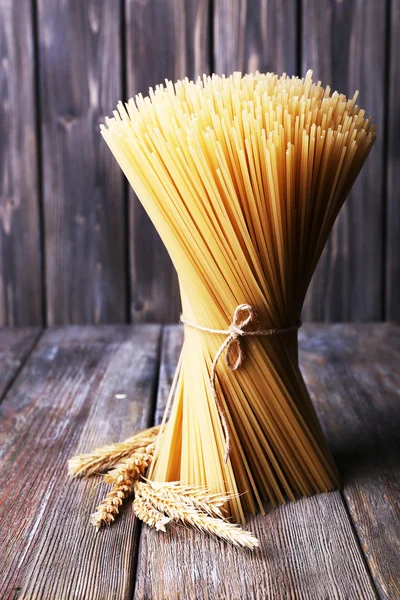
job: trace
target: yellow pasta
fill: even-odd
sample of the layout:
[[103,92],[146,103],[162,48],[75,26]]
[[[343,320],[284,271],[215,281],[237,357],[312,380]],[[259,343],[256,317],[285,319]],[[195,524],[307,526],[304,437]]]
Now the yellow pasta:
[[[227,331],[239,304],[250,305],[257,317],[249,323],[247,331],[275,329],[290,331],[268,335],[249,335],[233,342],[231,352],[234,361],[240,342],[244,357],[236,371],[226,367],[222,355],[215,368],[215,394],[212,389],[213,360],[228,334],[203,331],[184,324],[184,343],[165,418],[165,425],[158,439],[149,479],[199,485],[215,493],[234,494],[227,507],[234,520],[243,521],[246,512],[262,511],[265,502],[276,505],[300,496],[330,490],[339,485],[339,479],[298,366],[297,327],[307,288],[336,217],[375,140],[375,128],[352,99],[312,82],[311,71],[303,78],[262,74],[205,77],[194,82],[187,79],[150,89],[149,97],[138,96],[119,108],[101,129],[103,136],[164,241],[178,274],[184,320],[207,329]],[[228,442],[230,447],[228,461],[224,460]]]

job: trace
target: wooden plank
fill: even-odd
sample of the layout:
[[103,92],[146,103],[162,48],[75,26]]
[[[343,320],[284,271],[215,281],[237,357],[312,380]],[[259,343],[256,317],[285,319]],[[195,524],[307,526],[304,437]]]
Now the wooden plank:
[[400,326],[367,324],[361,325],[334,326],[330,328],[307,327],[301,335],[302,363],[308,386],[312,394],[344,481],[344,497],[381,599],[393,600],[400,597],[400,520],[399,515],[400,465],[400,372]]
[[40,58],[41,125],[43,144],[43,175],[47,307],[48,324],[117,322],[126,320],[125,225],[125,203],[121,171],[100,135],[99,125],[114,108],[121,97],[120,6],[112,0],[74,0],[67,2],[60,0],[38,0],[38,15]]
[[13,381],[35,345],[40,334],[40,328],[0,328],[0,402],[5,393]]
[[89,522],[90,514],[108,491],[99,478],[72,481],[66,477],[66,461],[70,456],[113,441],[124,439],[148,424],[151,409],[158,363],[159,326],[121,326],[112,326],[56,329],[46,332],[0,408],[0,508],[3,515],[7,515],[7,526],[0,529],[0,597],[5,598],[72,598],[131,598],[135,560],[137,532],[132,510],[127,510],[117,526],[97,533]]
[[383,313],[383,293],[384,275],[382,266],[383,254],[383,141],[385,98],[385,41],[386,1],[376,2],[372,0],[348,0],[344,2],[332,2],[328,0],[304,0],[302,7],[302,70],[313,69],[315,77],[343,93],[352,96],[357,88],[360,92],[359,104],[365,108],[378,128],[378,136],[375,146],[346,203],[337,222],[314,277],[305,303],[304,318],[310,320],[356,321],[381,320]]
[[[173,81],[186,76],[192,79],[209,71],[209,39],[208,34],[209,0],[170,0],[158,1],[126,0],[126,50],[127,72],[127,97],[129,98],[139,92],[147,95],[149,87],[163,82],[167,78]],[[177,277],[170,259],[158,235],[137,198],[130,189],[130,232],[129,241],[130,251],[131,305],[130,309],[132,320],[138,322],[150,321],[163,322],[177,321],[180,310],[180,299]]]
[[297,27],[298,5],[297,0],[257,0],[250,2],[243,0],[214,0],[214,55],[215,71],[219,74],[224,73],[228,75],[237,70],[244,72],[253,72],[257,70],[264,72],[272,71],[280,73],[286,72],[292,75],[297,73]]
[[28,0],[16,0],[12,2],[0,0],[0,59],[1,63],[0,88],[0,283],[0,325],[19,326],[37,325],[42,323],[41,255],[40,240],[38,179],[38,145],[36,137],[36,124],[35,67],[32,2]]
[[[260,539],[260,548],[252,553],[239,550],[188,529],[180,528],[170,530],[167,534],[160,534],[146,527],[142,528],[139,551],[135,596],[137,600],[146,598],[161,599],[195,598],[199,599],[286,598],[333,598],[360,599],[375,598],[375,594],[340,493],[333,492],[293,503],[269,512],[267,517],[258,516],[249,520],[248,526]],[[165,330],[161,363],[157,416],[160,420],[182,340],[181,328],[171,326]]]
[[400,0],[391,0],[390,29],[390,47],[389,54],[390,58],[388,83],[389,87],[389,102],[387,120],[388,151],[387,174],[387,209],[386,232],[386,311],[385,318],[389,320],[400,320],[400,209],[399,198],[400,176],[400,121],[398,113],[398,100],[400,96]]

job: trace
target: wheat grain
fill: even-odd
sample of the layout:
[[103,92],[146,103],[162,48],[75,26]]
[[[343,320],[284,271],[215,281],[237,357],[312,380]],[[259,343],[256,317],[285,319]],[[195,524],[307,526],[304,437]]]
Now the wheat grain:
[[129,456],[134,452],[140,451],[155,440],[160,430],[160,426],[156,426],[140,432],[122,442],[95,449],[92,453],[82,454],[72,457],[68,462],[68,474],[74,477],[88,476],[105,471],[110,468],[123,459]]
[[98,530],[104,525],[110,525],[115,519],[119,512],[120,507],[125,499],[132,495],[136,474],[131,476],[125,479],[119,483],[114,485],[113,489],[108,493],[106,497],[97,508],[91,518],[91,522]]
[[133,505],[133,510],[136,516],[141,520],[151,527],[156,529],[158,531],[166,531],[165,525],[170,522],[171,519],[153,507],[151,503],[139,496],[134,499]]
[[104,481],[109,484],[116,484],[124,480],[127,476],[134,475],[136,478],[144,474],[151,462],[154,451],[154,443],[146,447],[144,452],[136,452],[131,456],[125,459],[116,465],[115,468],[108,472],[104,477]]
[[182,485],[178,482],[157,482],[145,480],[159,495],[172,502],[182,502],[212,516],[224,519],[223,513],[221,509],[224,505],[232,497],[231,495],[211,494],[205,489],[195,485]]
[[171,500],[163,494],[162,488],[154,488],[150,483],[138,481],[134,485],[135,498],[140,497],[148,502],[158,511],[167,515],[171,520],[184,523],[192,526],[203,532],[219,537],[237,546],[245,547],[252,549],[259,545],[258,540],[250,533],[242,529],[237,525],[229,522],[220,518],[215,518],[199,510],[194,506],[189,504],[183,499],[179,500],[175,498]]
[[134,484],[140,475],[144,474],[152,459],[152,455],[154,451],[154,443],[146,447],[146,452],[139,453],[135,453],[129,458],[122,462],[114,469],[104,476],[105,482],[113,485],[113,487],[91,517],[91,523],[98,529],[104,525],[110,525],[115,519],[124,500],[130,496],[133,492]]

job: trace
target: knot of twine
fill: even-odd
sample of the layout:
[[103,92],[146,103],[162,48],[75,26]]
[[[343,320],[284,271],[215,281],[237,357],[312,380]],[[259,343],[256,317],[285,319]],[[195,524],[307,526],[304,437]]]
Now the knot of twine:
[[[236,307],[233,316],[232,321],[228,329],[224,330],[214,329],[198,325],[188,321],[181,315],[180,320],[183,324],[198,330],[214,334],[224,335],[227,336],[215,355],[212,365],[210,376],[210,384],[215,402],[218,410],[222,426],[225,436],[225,448],[224,463],[228,460],[231,448],[229,428],[224,410],[218,397],[216,386],[216,370],[217,364],[221,356],[225,352],[225,363],[230,370],[235,370],[240,367],[245,357],[243,346],[243,338],[249,336],[270,336],[283,334],[298,330],[302,326],[300,321],[295,325],[280,329],[264,329],[248,330],[247,327],[258,319],[257,313],[253,306],[246,304],[241,304]],[[233,358],[233,350],[235,350],[236,359]]]

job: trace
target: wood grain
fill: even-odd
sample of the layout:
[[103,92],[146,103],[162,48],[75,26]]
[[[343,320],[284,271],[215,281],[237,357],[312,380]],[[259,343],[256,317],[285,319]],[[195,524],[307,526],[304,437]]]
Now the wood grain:
[[372,118],[378,129],[377,141],[338,219],[311,284],[304,308],[304,316],[307,320],[352,321],[380,320],[383,315],[383,297],[384,275],[382,267],[384,239],[383,224],[384,209],[383,186],[384,176],[383,167],[385,92],[385,47],[386,1],[376,2],[372,0],[346,0],[346,2],[326,0],[304,0],[302,7],[302,70],[313,69],[315,77],[343,93],[352,96],[357,88],[360,92],[359,103]]
[[244,72],[266,71],[283,72],[293,75],[297,72],[297,28],[298,7],[297,0],[257,0],[250,2],[246,0],[214,0],[214,58],[215,72],[228,75],[237,70]]
[[389,101],[386,132],[388,137],[387,188],[387,205],[386,236],[386,309],[385,318],[389,320],[400,320],[400,205],[399,200],[400,178],[400,117],[398,108],[400,93],[400,0],[391,0],[391,6],[389,26],[390,30],[390,47],[389,51],[390,61],[388,65],[388,85]]
[[28,0],[0,1],[0,180],[0,325],[23,326],[42,324],[42,283],[39,211],[38,146],[36,131],[35,65],[32,2]]
[[[301,500],[251,519],[248,525],[260,539],[261,548],[253,553],[240,551],[188,529],[176,528],[164,536],[144,527],[141,532],[135,598],[310,598],[368,599],[377,597],[394,600],[400,588],[399,505],[400,474],[399,397],[400,327],[379,324],[363,325],[305,326],[300,333],[300,353],[302,370],[344,480],[343,494],[336,492]],[[25,361],[39,330],[0,331],[0,392],[19,373],[0,407],[0,512],[7,515],[7,527],[0,528],[0,596],[5,599],[17,598],[131,598],[133,591],[138,532],[131,511],[126,510],[118,526],[96,535],[87,520],[106,490],[94,480],[68,482],[65,477],[66,457],[116,439],[121,439],[149,423],[155,389],[160,327],[141,325],[133,327],[113,326],[53,329],[46,332],[21,371],[17,359]],[[182,342],[181,326],[164,327],[156,419],[160,421]]]
[[0,403],[5,393],[23,365],[36,343],[40,334],[40,328],[0,328]]
[[[375,598],[375,593],[340,492],[335,492],[305,499],[278,509],[269,511],[267,517],[258,516],[250,519],[247,527],[257,535],[260,541],[260,549],[252,553],[238,550],[188,529],[180,528],[173,529],[164,535],[147,528],[142,528],[139,551],[135,598],[157,600],[194,598],[199,599],[264,599],[300,598],[313,600],[320,598],[360,599]],[[156,418],[160,420],[179,352],[182,339],[182,328],[170,326],[164,334]]]
[[2,515],[7,515],[7,526],[0,529],[0,597],[5,600],[16,597],[30,599],[41,598],[62,599],[71,597],[96,599],[131,598],[137,533],[132,511],[128,509],[117,526],[97,533],[89,523],[90,515],[107,491],[99,478],[70,481],[66,475],[66,461],[73,454],[87,451],[110,442],[124,439],[148,424],[152,405],[158,360],[159,326],[121,326],[52,329],[45,334],[0,407],[0,508]]
[[38,16],[40,51],[41,130],[43,142],[43,186],[44,200],[47,319],[49,324],[117,322],[126,320],[125,210],[122,174],[100,134],[99,126],[115,107],[121,97],[120,6],[112,0],[70,0],[38,0]]
[[[163,82],[167,78],[173,81],[185,77],[193,78],[209,72],[209,0],[192,0],[188,2],[181,0],[126,0],[126,50],[127,72],[127,98],[139,92],[147,95],[149,87]],[[166,322],[177,321],[180,310],[180,301],[178,283],[175,271],[168,255],[158,235],[137,198],[130,189],[130,238],[131,316],[133,321],[140,322],[149,321]]]
[[400,597],[400,404],[400,326],[371,324],[367,325],[336,325],[330,328],[306,327],[301,335],[303,371],[344,481],[344,497],[380,597],[384,599],[394,600]]

